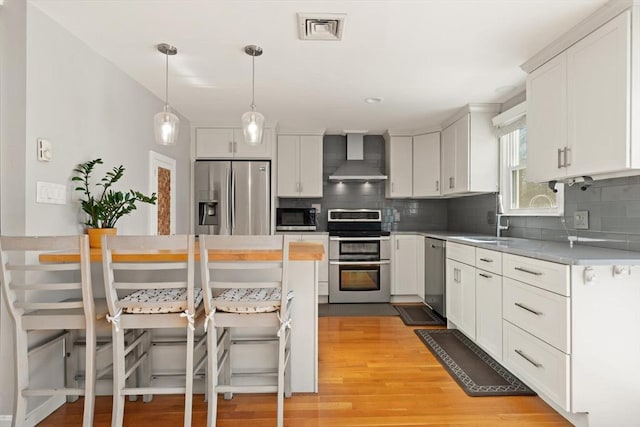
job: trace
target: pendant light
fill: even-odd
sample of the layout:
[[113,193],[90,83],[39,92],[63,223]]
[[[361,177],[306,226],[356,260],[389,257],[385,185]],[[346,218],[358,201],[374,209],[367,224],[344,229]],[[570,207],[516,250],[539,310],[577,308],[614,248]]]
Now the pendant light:
[[261,113],[257,112],[254,99],[255,81],[255,57],[262,55],[263,51],[262,48],[256,45],[248,45],[244,47],[245,54],[252,56],[252,101],[250,106],[251,110],[243,114],[241,119],[245,143],[249,145],[259,145],[262,141],[264,122],[264,117]]
[[177,48],[165,43],[161,44],[157,45],[157,50],[166,56],[165,75],[165,104],[162,112],[157,113],[154,117],[154,132],[156,142],[161,145],[175,145],[177,141],[178,137],[180,120],[176,115],[171,112],[168,99],[168,61],[169,55],[177,55]]

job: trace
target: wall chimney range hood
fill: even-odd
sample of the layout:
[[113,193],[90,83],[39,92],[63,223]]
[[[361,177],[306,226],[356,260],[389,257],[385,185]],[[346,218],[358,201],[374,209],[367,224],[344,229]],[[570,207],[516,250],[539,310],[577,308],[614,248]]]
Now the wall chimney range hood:
[[347,159],[333,174],[329,176],[329,181],[369,182],[386,180],[387,176],[382,173],[364,160],[364,137],[363,133],[347,133]]

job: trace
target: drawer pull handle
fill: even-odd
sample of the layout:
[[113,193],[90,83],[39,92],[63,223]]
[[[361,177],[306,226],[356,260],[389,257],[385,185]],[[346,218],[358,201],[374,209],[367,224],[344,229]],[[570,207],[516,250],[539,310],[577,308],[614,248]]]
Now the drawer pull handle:
[[531,270],[521,267],[514,267],[515,270],[538,276],[542,275],[544,273],[540,272]]
[[480,258],[479,260],[484,262],[491,263],[494,261],[491,259],[484,258]]
[[539,363],[536,362],[529,357],[522,351],[518,349],[513,350],[520,356],[527,361],[537,368],[541,368],[543,365]]
[[516,302],[514,305],[529,312],[538,316],[542,315],[543,313],[530,308],[520,303]]
[[479,276],[489,279],[493,277],[492,276],[484,273],[479,273]]

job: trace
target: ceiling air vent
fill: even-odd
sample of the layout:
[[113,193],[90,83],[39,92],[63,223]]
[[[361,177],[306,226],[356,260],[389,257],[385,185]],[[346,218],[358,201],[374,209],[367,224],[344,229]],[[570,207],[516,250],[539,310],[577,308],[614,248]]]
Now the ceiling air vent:
[[341,40],[343,31],[344,21],[347,14],[304,14],[298,13],[298,22],[299,38],[302,40],[316,40],[337,41]]

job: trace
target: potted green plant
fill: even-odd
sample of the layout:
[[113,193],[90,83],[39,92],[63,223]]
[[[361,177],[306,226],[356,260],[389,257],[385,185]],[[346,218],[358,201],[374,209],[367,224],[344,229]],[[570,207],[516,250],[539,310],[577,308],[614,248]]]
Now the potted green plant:
[[100,247],[101,234],[116,234],[115,225],[121,217],[130,213],[137,208],[136,202],[155,204],[158,197],[153,193],[150,197],[132,189],[127,192],[116,191],[111,187],[122,178],[125,170],[123,165],[118,166],[107,172],[103,178],[93,187],[98,187],[98,192],[94,196],[90,181],[92,173],[96,165],[103,164],[101,157],[80,164],[73,170],[76,175],[71,180],[79,183],[75,190],[82,193],[84,197],[80,199],[82,209],[87,215],[87,220],[83,223],[86,225],[91,247]]

